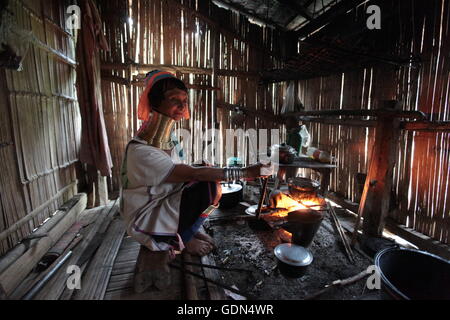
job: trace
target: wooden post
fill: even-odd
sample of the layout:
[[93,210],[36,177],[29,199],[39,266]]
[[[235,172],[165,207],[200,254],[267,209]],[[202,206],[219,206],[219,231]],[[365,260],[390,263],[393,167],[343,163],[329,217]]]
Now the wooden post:
[[[365,236],[372,236],[376,237],[381,236],[389,209],[390,196],[392,185],[392,180],[393,170],[397,153],[400,130],[400,120],[397,118],[386,116],[384,117],[379,117],[376,129],[376,134],[369,171],[367,176],[359,210],[359,215],[364,217],[363,230]],[[355,229],[355,237],[357,232],[358,224]]]

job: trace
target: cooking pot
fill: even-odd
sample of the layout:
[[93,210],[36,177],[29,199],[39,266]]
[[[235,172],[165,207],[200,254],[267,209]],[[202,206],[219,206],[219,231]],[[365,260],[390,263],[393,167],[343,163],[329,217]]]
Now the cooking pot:
[[312,264],[313,260],[313,256],[311,252],[307,249],[301,246],[294,244],[290,243],[286,243],[278,246],[274,249],[274,253],[278,261],[278,266],[280,271],[285,277],[290,278],[299,278],[303,276],[306,272],[308,267]]
[[222,184],[222,197],[220,201],[220,208],[225,209],[230,209],[235,207],[242,201],[243,197],[243,187],[242,185],[237,183],[232,183],[234,184]]
[[307,248],[311,245],[316,234],[319,229],[324,218],[324,212],[305,209],[304,209],[288,213],[288,222],[282,225],[283,229],[292,234],[292,243]]
[[444,259],[429,253],[417,250],[398,248],[388,248],[379,252],[375,258],[375,263],[380,273],[382,288],[384,297],[399,300],[450,300],[450,261]]
[[304,199],[315,198],[317,197],[317,193],[320,187],[320,182],[310,179],[301,177],[297,177],[288,179],[289,192],[292,197],[298,201]]

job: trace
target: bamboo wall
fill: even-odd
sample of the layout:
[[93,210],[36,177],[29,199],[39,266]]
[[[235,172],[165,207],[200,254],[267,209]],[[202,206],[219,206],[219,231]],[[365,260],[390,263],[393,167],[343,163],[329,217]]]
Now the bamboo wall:
[[[251,24],[239,15],[219,8],[207,1],[146,0],[116,1],[100,1],[102,14],[105,24],[105,32],[111,45],[111,51],[103,55],[103,83],[105,115],[114,162],[113,185],[116,191],[119,187],[119,172],[126,143],[134,136],[139,126],[136,116],[137,103],[143,88],[142,78],[149,71],[157,69],[172,71],[189,85],[191,119],[182,123],[179,127],[190,130],[193,138],[191,142],[185,144],[191,163],[201,159],[204,149],[201,137],[205,136],[218,143],[222,152],[217,154],[206,152],[206,158],[212,163],[222,165],[226,162],[225,143],[225,130],[231,128],[278,128],[277,124],[266,120],[248,117],[243,125],[232,122],[230,109],[219,108],[219,102],[242,105],[254,110],[262,110],[272,113],[277,113],[281,107],[285,84],[271,85],[259,85],[258,71],[281,67],[279,60],[282,37],[272,30]],[[249,146],[247,142],[243,142],[235,153],[248,161]],[[271,48],[276,51],[265,50],[264,47]]]
[[76,174],[74,165],[77,161],[81,127],[79,111],[75,88],[75,42],[72,34],[65,30],[65,24],[63,3],[60,1],[10,0],[10,7],[14,14],[14,20],[17,24],[16,30],[21,29],[32,32],[28,42],[30,47],[23,64],[23,72],[0,69],[0,141],[8,145],[0,147],[0,232],[4,232],[16,223],[27,217],[37,209],[40,213],[24,224],[0,243],[0,256],[25,238],[55,212],[59,207],[76,193]]
[[[443,0],[425,2],[417,1],[396,2],[398,15],[394,20],[395,25],[386,25],[386,43],[394,43],[395,47],[386,47],[386,53],[390,50],[401,55],[410,54],[420,57],[422,63],[418,66],[397,66],[383,65],[333,76],[313,79],[299,82],[301,99],[308,110],[321,109],[373,109],[381,107],[382,100],[397,100],[403,102],[403,110],[417,110],[430,114],[431,121],[450,121],[449,95],[450,91],[450,63],[448,55],[450,51],[450,2]],[[398,209],[391,212],[391,218],[400,223],[444,243],[450,243],[450,177],[449,173],[450,147],[450,131],[421,131],[403,130],[399,143],[399,150],[394,175],[394,204]],[[359,193],[355,179],[356,173],[366,173],[370,159],[370,152],[374,137],[374,128],[356,127],[311,123],[309,125],[314,145],[331,152],[338,160],[338,169],[332,172],[331,189],[354,201],[359,201]]]

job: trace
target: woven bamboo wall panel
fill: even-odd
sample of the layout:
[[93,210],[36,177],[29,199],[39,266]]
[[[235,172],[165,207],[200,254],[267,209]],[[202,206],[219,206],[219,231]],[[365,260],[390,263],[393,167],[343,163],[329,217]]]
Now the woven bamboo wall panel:
[[[49,200],[51,204],[38,215],[0,244],[0,255],[14,246],[47,220],[61,205],[76,193],[76,176],[74,164],[77,162],[81,130],[81,122],[75,87],[76,75],[74,66],[75,52],[74,35],[65,29],[64,7],[62,2],[53,1],[51,5],[43,1],[29,1],[11,0],[10,8],[14,15],[15,28],[21,32],[29,32],[22,45],[30,47],[24,59],[22,72],[1,70],[0,96],[5,100],[0,103],[2,125],[0,141],[10,141],[11,145],[0,149],[1,193],[0,230],[3,231]],[[67,190],[61,196],[54,198],[63,189]]]

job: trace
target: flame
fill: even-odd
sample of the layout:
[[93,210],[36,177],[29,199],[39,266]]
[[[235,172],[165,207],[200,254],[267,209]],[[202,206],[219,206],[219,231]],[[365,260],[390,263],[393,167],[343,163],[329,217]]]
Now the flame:
[[288,195],[280,192],[280,193],[274,195],[271,200],[271,207],[276,210],[270,215],[275,218],[283,218],[288,216],[289,212],[300,210],[311,209],[316,210],[320,210],[321,204],[319,200],[315,199],[310,199],[298,201],[294,199]]
[[293,242],[292,241],[292,233],[289,232],[283,229],[280,229],[276,232],[278,232],[278,236],[281,241],[287,243]]

